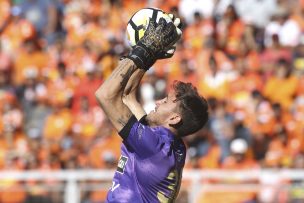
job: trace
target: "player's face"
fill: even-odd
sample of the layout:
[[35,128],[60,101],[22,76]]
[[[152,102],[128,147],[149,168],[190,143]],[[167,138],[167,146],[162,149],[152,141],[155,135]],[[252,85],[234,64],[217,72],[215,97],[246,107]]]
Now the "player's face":
[[178,101],[176,101],[175,93],[172,90],[166,97],[160,100],[156,101],[156,105],[155,110],[154,110],[147,115],[147,118],[150,124],[151,123],[153,125],[161,125],[170,124],[171,121],[170,120],[173,115],[177,114]]

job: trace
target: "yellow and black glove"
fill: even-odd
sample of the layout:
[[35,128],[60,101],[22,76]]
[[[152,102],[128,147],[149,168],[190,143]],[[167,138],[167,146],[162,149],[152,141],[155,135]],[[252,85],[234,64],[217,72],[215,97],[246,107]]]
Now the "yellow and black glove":
[[[181,35],[181,31],[177,28],[173,22],[166,22],[165,18],[161,18],[157,24],[154,20],[150,19],[148,27],[143,37],[142,37],[131,51],[127,57],[128,58],[134,61],[134,62],[140,69],[148,70],[155,62],[158,59],[168,58],[172,56],[175,50],[174,44],[179,40]],[[173,49],[172,53],[167,54],[167,51]]]

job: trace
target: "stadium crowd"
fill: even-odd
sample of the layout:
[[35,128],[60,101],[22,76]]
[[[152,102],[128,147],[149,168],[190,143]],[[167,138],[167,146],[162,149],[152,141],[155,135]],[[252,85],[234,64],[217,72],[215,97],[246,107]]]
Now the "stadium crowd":
[[[147,111],[154,109],[154,101],[163,97],[172,81],[179,80],[191,82],[197,87],[199,92],[207,98],[210,106],[210,119],[206,127],[194,135],[184,138],[188,147],[187,169],[241,169],[264,168],[285,168],[304,169],[304,0],[151,0],[147,1],[129,0],[0,0],[0,170],[43,170],[103,168],[115,169],[120,152],[120,138],[114,130],[95,100],[94,92],[115,67],[120,57],[127,53],[129,49],[125,33],[127,22],[134,12],[144,7],[157,7],[181,17],[183,24],[183,34],[173,58],[157,62],[144,79],[139,95],[142,103]],[[13,196],[0,193],[1,202],[22,202],[25,197],[22,193]],[[287,197],[280,197],[280,201],[284,202]],[[304,191],[298,194],[304,199]]]

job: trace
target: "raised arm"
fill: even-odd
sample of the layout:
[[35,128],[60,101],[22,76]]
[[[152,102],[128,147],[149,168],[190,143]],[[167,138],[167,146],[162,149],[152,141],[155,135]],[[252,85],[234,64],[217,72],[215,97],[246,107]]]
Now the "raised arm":
[[[143,76],[145,72],[143,70],[139,69],[140,70],[136,70],[129,80],[123,94],[123,102],[129,109],[135,117],[139,120],[144,117],[143,116],[147,114],[146,113],[144,109],[137,99],[136,96],[137,91]],[[173,56],[175,49],[175,45],[174,45],[168,49],[163,55],[163,56],[159,58],[168,58],[172,56]],[[172,20],[177,29],[177,32],[179,32],[179,36],[181,34],[179,29],[180,23],[180,19],[173,16],[173,14],[169,14],[169,16]]]
[[127,83],[129,79],[134,72],[137,68],[137,67],[132,60],[126,58],[119,62],[118,67],[113,71],[109,77],[98,89],[95,94],[96,97],[101,107],[112,123],[115,128],[119,131],[124,127],[132,115],[129,109],[123,104],[122,99],[122,94]]
[[[152,66],[158,58],[166,58],[165,52],[170,49],[180,37],[181,32],[177,29],[173,23],[167,23],[162,17],[157,25],[155,21],[150,20],[148,27],[143,37],[131,51],[127,58],[122,60],[106,81],[102,84],[96,92],[95,95],[99,103],[115,128],[120,132],[132,115],[132,113],[127,106],[123,105],[122,96],[129,80],[136,70],[140,69],[141,75]],[[128,88],[135,88],[136,81]]]
[[139,120],[145,116],[146,114],[145,110],[144,109],[137,99],[136,96],[136,94],[142,78],[143,77],[145,72],[144,71],[139,69],[140,70],[136,70],[129,80],[123,94],[123,102],[129,109],[135,117]]

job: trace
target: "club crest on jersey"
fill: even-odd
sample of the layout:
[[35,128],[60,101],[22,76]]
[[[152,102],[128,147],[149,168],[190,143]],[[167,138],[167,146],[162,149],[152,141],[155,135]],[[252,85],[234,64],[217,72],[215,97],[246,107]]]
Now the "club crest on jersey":
[[176,156],[178,162],[182,161],[182,159],[184,155],[181,151],[182,150],[178,150],[175,152]]
[[128,157],[122,156],[120,156],[120,158],[118,162],[117,171],[118,172],[122,174],[123,174],[128,160]]

